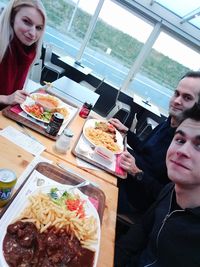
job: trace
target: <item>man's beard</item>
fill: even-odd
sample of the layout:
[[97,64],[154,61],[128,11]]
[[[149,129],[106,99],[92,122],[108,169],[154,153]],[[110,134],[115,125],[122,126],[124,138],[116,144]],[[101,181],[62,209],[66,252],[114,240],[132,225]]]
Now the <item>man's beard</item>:
[[178,112],[170,111],[169,109],[169,114],[173,120],[174,127],[176,127],[182,122],[183,118],[183,112]]

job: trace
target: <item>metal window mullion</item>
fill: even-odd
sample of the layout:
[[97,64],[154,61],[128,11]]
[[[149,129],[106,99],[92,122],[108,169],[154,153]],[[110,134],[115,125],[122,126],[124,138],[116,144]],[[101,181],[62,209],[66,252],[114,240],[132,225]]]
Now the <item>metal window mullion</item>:
[[129,85],[132,81],[134,77],[146,59],[150,52],[161,31],[162,22],[157,22],[154,27],[149,37],[146,42],[143,46],[139,54],[134,62],[134,63],[122,85],[121,88],[122,91],[127,89]]
[[97,6],[94,14],[92,18],[88,27],[88,29],[86,33],[85,37],[80,48],[76,57],[76,61],[80,61],[81,58],[84,52],[86,45],[87,47],[87,43],[88,43],[91,36],[91,33],[92,35],[94,29],[100,12],[102,7],[105,0],[99,0],[99,2]]
[[189,21],[197,16],[199,16],[200,14],[200,7],[194,10],[188,14],[184,16],[180,22],[182,24],[185,22]]
[[71,28],[72,24],[74,20],[75,15],[77,11],[80,0],[77,0],[77,2],[75,6],[74,11],[73,10],[72,16],[70,20],[69,24],[67,28],[68,33],[69,32]]

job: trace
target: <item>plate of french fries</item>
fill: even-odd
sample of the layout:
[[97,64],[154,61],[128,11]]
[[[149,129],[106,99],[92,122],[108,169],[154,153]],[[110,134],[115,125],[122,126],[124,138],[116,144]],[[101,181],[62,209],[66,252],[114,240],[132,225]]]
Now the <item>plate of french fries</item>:
[[118,130],[114,128],[114,126],[107,121],[103,121],[95,119],[91,119],[87,120],[83,128],[83,134],[86,139],[94,146],[101,146],[107,149],[113,153],[114,154],[120,154],[123,150],[123,138],[121,134]]
[[[0,265],[5,267],[10,266],[9,261],[9,255],[5,249],[6,245],[6,238],[10,237],[10,232],[8,232],[9,227],[16,223],[33,223],[37,230],[39,235],[43,236],[53,230],[56,232],[60,231],[70,236],[70,238],[76,239],[76,243],[80,246],[80,250],[87,250],[93,253],[92,259],[92,263],[88,263],[87,267],[96,267],[98,258],[100,239],[100,220],[96,209],[86,195],[83,194],[80,190],[76,189],[70,190],[70,186],[56,183],[49,186],[42,186],[35,190],[29,189],[23,191],[21,197],[19,193],[15,200],[11,204],[9,208],[0,220],[0,229],[1,233],[0,240],[0,247],[2,254],[0,258]],[[62,260],[59,264],[64,264],[63,267],[66,264]],[[80,257],[80,251],[76,257]],[[63,249],[66,245],[63,242]],[[16,243],[13,247],[17,246]]]

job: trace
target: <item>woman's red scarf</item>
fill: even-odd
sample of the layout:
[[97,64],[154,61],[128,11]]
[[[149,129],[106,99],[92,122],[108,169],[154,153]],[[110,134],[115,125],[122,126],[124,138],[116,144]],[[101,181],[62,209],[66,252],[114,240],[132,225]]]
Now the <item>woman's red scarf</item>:
[[19,89],[22,89],[24,85],[29,69],[29,68],[35,57],[36,53],[35,45],[33,45],[29,47],[25,46],[18,40],[16,36],[15,36],[12,41],[10,47],[7,51],[0,65],[0,95],[9,95]]

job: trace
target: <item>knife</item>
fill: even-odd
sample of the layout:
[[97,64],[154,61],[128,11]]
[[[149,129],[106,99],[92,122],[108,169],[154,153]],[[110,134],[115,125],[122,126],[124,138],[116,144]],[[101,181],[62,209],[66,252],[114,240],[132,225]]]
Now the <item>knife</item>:
[[122,150],[126,151],[127,149],[127,134],[125,134],[123,138],[123,143],[124,149]]
[[26,135],[30,137],[32,139],[43,145],[40,141],[38,141],[35,137],[31,135],[23,124],[19,122],[16,122],[18,125],[19,126],[22,128],[22,132]]

